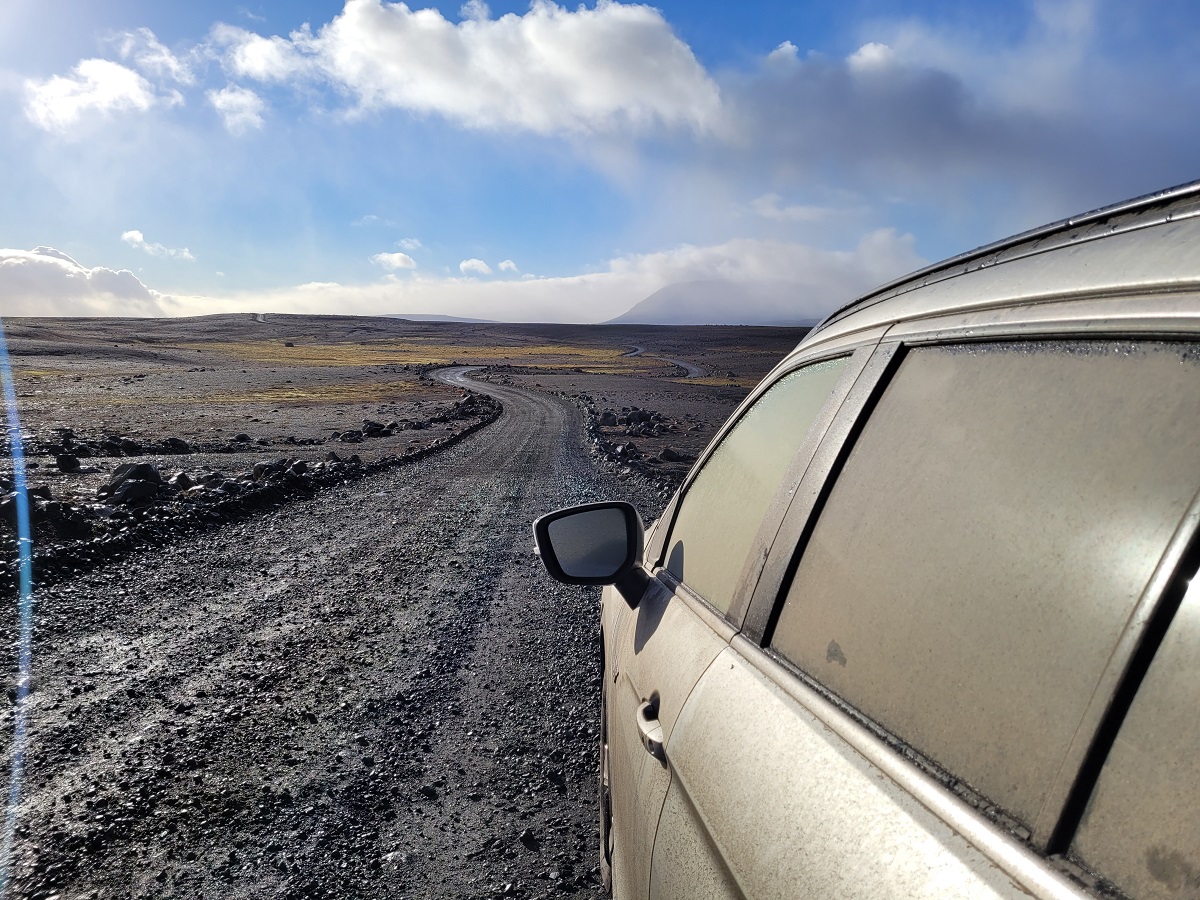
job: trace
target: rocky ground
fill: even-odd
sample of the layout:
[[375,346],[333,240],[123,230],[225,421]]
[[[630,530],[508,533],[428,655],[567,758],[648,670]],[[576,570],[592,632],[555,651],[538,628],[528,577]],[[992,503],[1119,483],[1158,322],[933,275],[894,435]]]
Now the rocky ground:
[[[72,497],[123,512],[128,520],[90,539],[94,555],[61,543],[53,560],[41,559],[34,608],[33,676],[23,710],[28,743],[14,743],[18,706],[0,713],[10,766],[19,751],[24,761],[7,895],[34,898],[203,897],[494,897],[596,896],[597,590],[568,588],[551,581],[531,553],[530,520],[556,507],[607,497],[630,499],[651,519],[666,499],[673,475],[659,464],[686,470],[687,460],[635,467],[610,460],[597,441],[669,441],[687,455],[701,448],[746,389],[567,368],[475,371],[499,384],[445,372],[420,401],[429,419],[472,385],[504,406],[495,422],[485,403],[406,457],[380,435],[335,442],[327,413],[349,406],[305,407],[321,444],[207,448],[191,434],[187,453],[147,455],[145,443],[165,428],[124,429],[143,451],[75,456],[97,473],[52,474],[66,445],[40,447],[34,479],[61,496],[73,478],[92,478]],[[146,464],[164,478],[177,469],[200,474],[223,463],[222,480],[134,488],[125,504],[113,497],[125,482],[155,482],[145,469],[121,483],[120,467]],[[198,483],[217,498],[193,516],[180,505]],[[0,611],[0,628],[12,648],[18,621],[11,599]],[[45,418],[28,426],[37,441],[61,425]],[[310,370],[304,377],[329,386],[337,380]],[[62,408],[52,390],[44,409]],[[22,687],[9,680],[10,704]],[[93,444],[85,428],[72,439]]]
[[544,395],[493,387],[506,411],[495,424],[436,456],[382,471],[271,511],[127,555],[118,563],[54,585],[37,598],[34,682],[13,887],[16,897],[198,896],[386,897],[541,896],[595,892],[596,592],[566,588],[548,580],[533,557],[528,522],[542,511],[604,495],[628,497],[654,514],[656,498],[641,496],[633,482],[599,477],[578,440],[583,427],[576,406]]

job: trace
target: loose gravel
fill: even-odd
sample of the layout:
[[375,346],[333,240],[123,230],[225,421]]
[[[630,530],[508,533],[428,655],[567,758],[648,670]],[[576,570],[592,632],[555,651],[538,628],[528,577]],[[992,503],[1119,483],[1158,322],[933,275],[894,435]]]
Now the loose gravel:
[[[533,556],[529,521],[552,508],[607,497],[633,500],[649,519],[663,499],[638,478],[618,479],[598,469],[584,448],[580,408],[554,395],[477,383],[505,405],[501,419],[443,452],[242,520],[186,535],[45,588],[37,597],[33,692],[27,700],[30,732],[9,894],[29,898],[235,897],[338,898],[599,896],[595,838],[598,686],[598,592],[552,583]],[[1,719],[10,748],[15,711],[10,706]],[[463,384],[463,372],[449,371],[446,381]]]

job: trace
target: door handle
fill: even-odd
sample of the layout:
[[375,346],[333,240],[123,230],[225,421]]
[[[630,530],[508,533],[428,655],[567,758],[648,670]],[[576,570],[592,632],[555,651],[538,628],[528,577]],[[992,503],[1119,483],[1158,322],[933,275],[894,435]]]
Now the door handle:
[[662,727],[657,717],[658,711],[658,701],[656,697],[639,705],[637,712],[637,724],[640,737],[644,749],[658,760],[665,762],[665,754]]

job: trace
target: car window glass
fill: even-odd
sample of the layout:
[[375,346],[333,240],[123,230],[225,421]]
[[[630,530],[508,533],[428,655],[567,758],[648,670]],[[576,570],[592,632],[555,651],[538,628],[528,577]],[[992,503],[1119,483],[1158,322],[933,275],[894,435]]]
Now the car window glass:
[[1034,822],[1118,637],[1200,483],[1200,365],[1190,345],[1032,342],[917,348],[908,352],[853,447],[807,543],[772,637],[773,648],[887,729],[1025,823]]
[[1191,898],[1200,894],[1200,771],[1200,720],[1195,711],[1200,708],[1200,589],[1194,581],[1128,712],[1083,818],[1073,849],[1075,856],[1126,893],[1139,898]]
[[784,376],[751,406],[713,452],[683,498],[668,542],[667,569],[719,610],[728,611],[739,574],[769,503],[779,488],[787,467],[844,369],[847,357],[811,365]]

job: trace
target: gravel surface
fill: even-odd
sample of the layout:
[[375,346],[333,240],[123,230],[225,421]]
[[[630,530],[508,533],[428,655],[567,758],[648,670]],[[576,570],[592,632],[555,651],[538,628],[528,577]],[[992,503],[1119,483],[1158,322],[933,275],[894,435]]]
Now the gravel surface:
[[[633,500],[649,519],[661,502],[639,479],[617,480],[597,469],[584,449],[579,406],[545,393],[474,383],[504,403],[501,419],[440,454],[333,488],[237,523],[189,535],[50,587],[38,596],[28,749],[9,895],[24,897],[487,897],[598,896],[595,825],[598,664],[598,591],[552,583],[532,554],[531,519],[556,507],[609,497]],[[10,748],[14,718],[11,707],[1,720]],[[440,377],[463,384],[463,370],[448,370]]]

